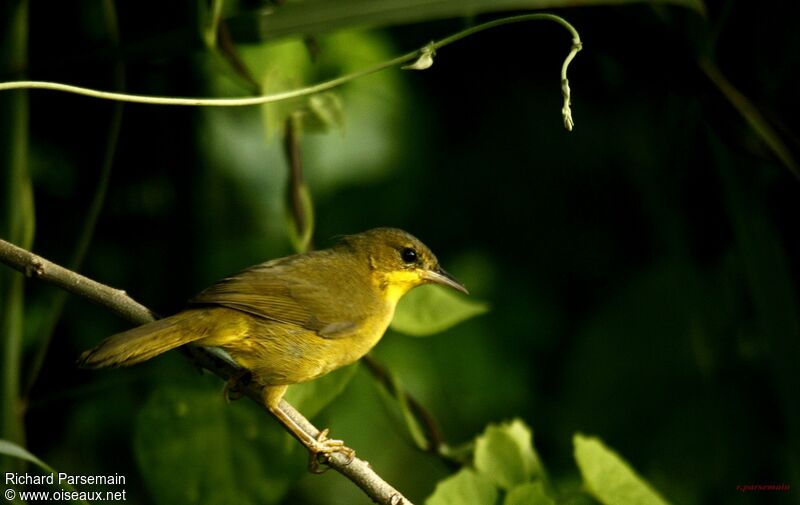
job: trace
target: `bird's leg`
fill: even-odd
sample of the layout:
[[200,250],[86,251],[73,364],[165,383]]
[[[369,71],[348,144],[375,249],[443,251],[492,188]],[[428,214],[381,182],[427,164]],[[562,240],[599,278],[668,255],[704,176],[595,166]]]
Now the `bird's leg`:
[[238,400],[244,395],[245,388],[252,379],[252,373],[248,370],[242,369],[242,370],[231,376],[225,385],[223,392],[224,397],[227,402]]
[[320,467],[320,455],[322,455],[323,461],[327,460],[333,452],[341,452],[347,456],[349,461],[355,457],[355,451],[345,445],[342,440],[328,438],[329,429],[321,430],[317,436],[313,437],[304,430],[279,407],[280,401],[288,386],[274,386],[263,388],[264,402],[271,414],[279,420],[309,450],[309,470],[313,473],[323,473],[327,468]]

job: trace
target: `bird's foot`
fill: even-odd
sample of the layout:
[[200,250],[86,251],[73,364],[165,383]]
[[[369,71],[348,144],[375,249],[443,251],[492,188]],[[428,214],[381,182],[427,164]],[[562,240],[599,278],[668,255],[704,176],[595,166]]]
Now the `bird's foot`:
[[223,393],[226,402],[229,402],[237,400],[244,396],[246,386],[252,381],[252,373],[248,370],[241,370],[241,371],[230,377],[224,388]]
[[333,453],[338,452],[342,453],[348,458],[347,465],[355,458],[355,451],[349,447],[345,446],[342,440],[328,438],[329,430],[326,428],[320,432],[314,441],[308,448],[310,452],[309,465],[309,471],[313,473],[318,474],[325,472],[329,467],[322,465],[327,463]]

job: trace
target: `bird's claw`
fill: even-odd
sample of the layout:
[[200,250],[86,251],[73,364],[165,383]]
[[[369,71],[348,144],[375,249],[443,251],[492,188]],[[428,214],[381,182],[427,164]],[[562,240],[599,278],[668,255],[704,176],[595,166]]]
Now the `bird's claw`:
[[324,473],[330,467],[321,465],[327,464],[330,459],[332,453],[338,452],[342,453],[348,458],[347,465],[355,458],[355,451],[349,447],[345,446],[342,440],[328,438],[329,431],[327,428],[319,432],[312,447],[309,447],[310,454],[309,463],[309,471],[316,474]]

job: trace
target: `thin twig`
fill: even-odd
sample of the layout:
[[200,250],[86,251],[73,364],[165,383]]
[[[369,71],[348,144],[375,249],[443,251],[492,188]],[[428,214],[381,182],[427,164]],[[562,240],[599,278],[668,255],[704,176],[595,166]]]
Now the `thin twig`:
[[568,67],[576,55],[582,48],[582,43],[578,32],[571,24],[561,17],[553,14],[543,13],[538,13],[502,18],[491,21],[469,28],[436,42],[432,42],[419,51],[419,58],[429,60],[429,66],[436,51],[441,48],[454,42],[488,29],[522,21],[546,20],[556,22],[568,30],[573,38],[572,48],[563,62],[561,70],[561,85],[563,100],[562,115],[565,128],[571,132],[574,126],[571,109],[571,95],[567,73]]
[[301,128],[299,124],[301,119],[297,112],[289,114],[285,122],[284,141],[284,154],[289,165],[287,188],[288,203],[294,225],[294,231],[297,240],[295,246],[299,252],[306,252],[314,249],[312,240],[313,232],[313,217],[307,212],[308,202],[308,196],[305,184],[303,160],[300,142]]
[[234,98],[192,98],[151,96],[109,92],[55,82],[41,81],[16,81],[0,83],[0,91],[14,89],[46,89],[71,93],[97,98],[136,103],[187,106],[249,106],[270,103],[314,94],[332,89],[346,83],[373,73],[413,61],[418,62],[404,68],[423,69],[430,67],[436,50],[476,33],[495,27],[514,23],[541,20],[553,21],[565,27],[573,37],[572,47],[562,66],[561,73],[561,85],[564,102],[562,113],[565,127],[570,131],[573,126],[570,105],[570,93],[567,76],[567,69],[570,63],[582,46],[577,30],[568,22],[559,16],[545,13],[536,13],[503,18],[474,26],[440,40],[432,42],[419,49],[355,72],[313,85],[279,93],[254,97]]
[[386,390],[390,394],[401,402],[405,402],[416,420],[420,422],[425,431],[425,434],[427,446],[419,449],[438,455],[441,447],[445,442],[444,438],[441,431],[432,414],[425,409],[411,394],[404,390],[398,390],[395,386],[391,373],[387,368],[370,355],[366,355],[362,360],[368,370]]
[[[53,284],[102,306],[136,324],[144,324],[156,319],[153,312],[127,295],[124,291],[105,285],[60,266],[26,250],[0,239],[0,261],[30,277],[35,277]],[[351,462],[345,454],[335,453],[328,459],[328,465],[349,479],[366,493],[374,502],[390,505],[411,505],[411,502],[374,472],[366,461],[354,457]],[[233,376],[241,375],[242,370],[201,347],[190,347],[185,350],[194,362],[226,381]],[[280,405],[281,410],[311,436],[316,437],[320,432],[308,420],[284,400]],[[245,386],[245,394],[263,408],[261,388],[252,383]]]
[[741,92],[722,72],[711,60],[702,56],[697,62],[702,71],[711,81],[773,153],[790,171],[796,178],[800,180],[800,163],[796,160],[787,146],[770,123],[748,97]]

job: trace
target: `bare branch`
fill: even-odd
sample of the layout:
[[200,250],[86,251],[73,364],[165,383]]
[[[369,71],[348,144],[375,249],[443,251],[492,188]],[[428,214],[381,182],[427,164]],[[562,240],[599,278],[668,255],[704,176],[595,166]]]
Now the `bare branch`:
[[[106,308],[135,324],[143,324],[156,319],[154,313],[128,296],[125,292],[100,283],[60,266],[15,245],[0,239],[0,261],[30,277],[36,277],[56,285],[72,293],[85,298]],[[329,459],[328,464],[359,487],[375,502],[390,505],[412,505],[412,503],[371,469],[367,461],[357,458],[348,461],[348,457],[340,453],[333,453]],[[185,351],[192,361],[226,381],[242,371],[234,365],[201,347],[187,347]],[[311,436],[316,437],[320,431],[285,400],[280,403],[281,410]],[[260,386],[251,383],[246,386],[245,394],[266,410],[261,400],[262,395]]]

